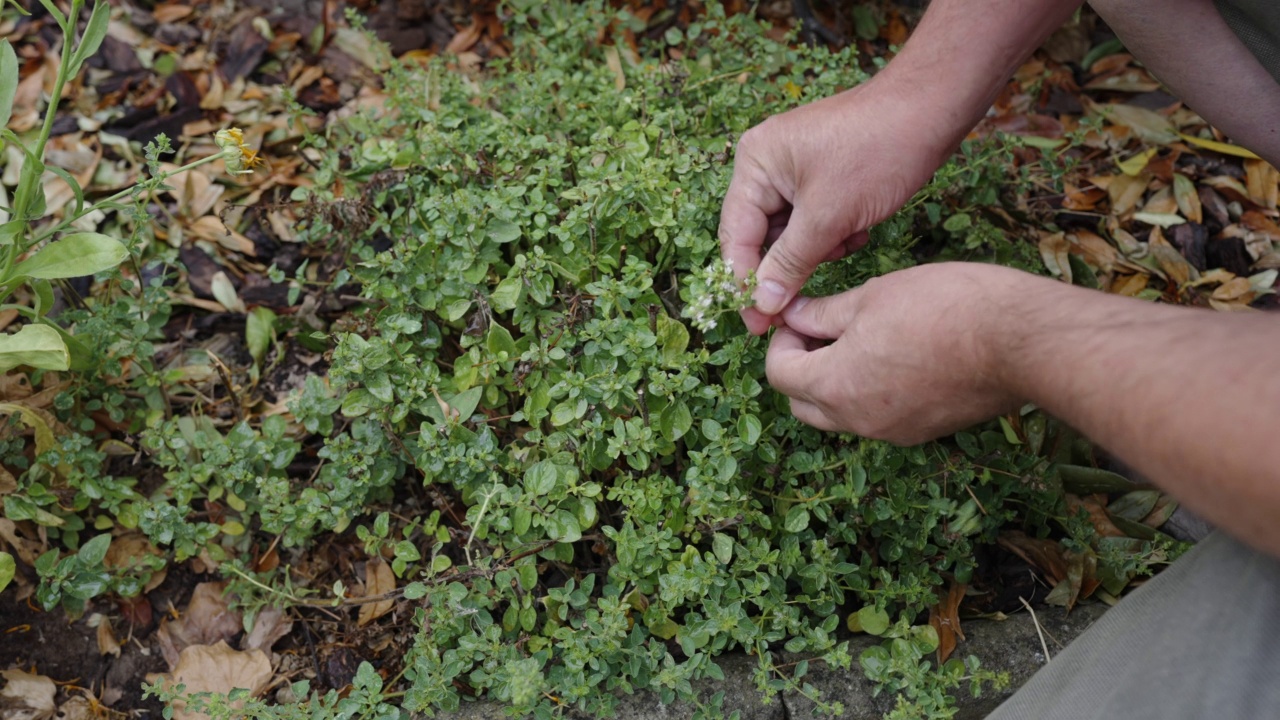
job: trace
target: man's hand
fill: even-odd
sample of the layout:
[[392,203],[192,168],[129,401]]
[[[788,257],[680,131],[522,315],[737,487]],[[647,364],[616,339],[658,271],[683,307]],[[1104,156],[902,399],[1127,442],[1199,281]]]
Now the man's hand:
[[[749,331],[761,335],[798,292],[820,262],[840,258],[866,243],[868,227],[888,217],[911,197],[943,161],[950,148],[929,137],[928,119],[911,116],[902,98],[885,98],[882,83],[874,82],[772,118],[743,135],[737,151],[733,178],[724,203],[720,227],[722,251],[740,278],[757,269],[756,307],[743,312]],[[771,246],[762,259],[762,251],[769,242]]]
[[935,0],[902,51],[872,80],[855,89],[775,117],[746,133],[739,144],[732,182],[723,206],[720,228],[722,255],[732,261],[739,279],[757,269],[756,307],[742,312],[749,331],[762,335],[797,293],[819,262],[840,257],[865,243],[867,229],[896,211],[934,172],[989,107],[1010,72],[1080,5],[1080,0]]
[[786,327],[775,332],[767,359],[767,375],[772,386],[791,397],[792,411],[799,419],[820,429],[845,431],[902,444],[914,444],[948,434],[1017,407],[1022,402],[1005,385],[997,335],[1022,298],[1043,283],[1051,289],[1057,284],[1019,271],[980,264],[948,263],[915,267],[872,280],[861,287],[829,298],[797,299],[782,315]]

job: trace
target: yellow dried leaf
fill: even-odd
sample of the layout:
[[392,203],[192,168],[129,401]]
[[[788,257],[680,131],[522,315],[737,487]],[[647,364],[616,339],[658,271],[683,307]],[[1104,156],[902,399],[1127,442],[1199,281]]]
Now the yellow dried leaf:
[[1217,288],[1212,294],[1213,299],[1225,302],[1241,302],[1247,304],[1255,299],[1255,294],[1248,278],[1236,277]]
[[1276,210],[1277,202],[1277,196],[1280,192],[1280,175],[1273,166],[1263,160],[1250,160],[1244,162],[1246,173],[1246,188],[1250,199],[1264,209]]
[[1158,152],[1158,148],[1151,148],[1116,164],[1125,175],[1134,177],[1138,176],[1146,167],[1149,162]]
[[1203,222],[1202,204],[1192,181],[1182,174],[1175,174],[1173,178],[1173,195],[1179,212],[1191,222],[1199,224]]
[[[248,690],[251,696],[260,695],[268,686],[273,675],[270,659],[262,650],[253,650],[246,652],[236,651],[221,641],[214,645],[193,645],[182,650],[179,660],[169,674],[148,676],[149,681],[167,686],[185,685],[184,695],[188,696],[200,693],[227,694],[236,689]],[[178,699],[173,702],[174,720],[207,720],[207,716],[187,710],[185,701]]]
[[1148,109],[1126,104],[1111,104],[1098,108],[1112,123],[1130,128],[1136,136],[1147,142],[1161,144],[1173,142],[1178,136],[1171,122],[1165,116]]
[[1111,202],[1112,212],[1118,215],[1122,215],[1132,210],[1143,196],[1151,177],[1144,173],[1136,177],[1127,175],[1121,175],[1114,178],[1107,188]]
[[1039,243],[1039,251],[1045,265],[1052,275],[1061,279],[1068,284],[1072,284],[1073,276],[1069,260],[1070,243],[1067,241],[1064,232],[1056,233],[1042,233]]
[[1176,283],[1180,286],[1192,279],[1198,278],[1198,273],[1164,237],[1161,228],[1157,225],[1152,230],[1148,243],[1151,253],[1163,271]]
[[1261,159],[1256,154],[1245,148],[1227,143],[1212,140],[1204,139],[1189,135],[1180,133],[1178,137],[1192,145],[1223,154],[1250,159]]
[[1173,196],[1173,190],[1171,186],[1166,186],[1158,190],[1149,197],[1143,205],[1142,211],[1146,213],[1163,214],[1174,214],[1178,212],[1177,200]]
[[1150,279],[1148,275],[1142,274],[1129,275],[1121,276],[1114,281],[1111,288],[1112,293],[1133,298],[1148,287]]

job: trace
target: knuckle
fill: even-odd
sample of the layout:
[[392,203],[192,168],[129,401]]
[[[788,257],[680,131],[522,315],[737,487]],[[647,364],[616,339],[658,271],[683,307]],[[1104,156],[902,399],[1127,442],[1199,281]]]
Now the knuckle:
[[774,244],[765,257],[782,275],[789,279],[802,278],[807,276],[811,270],[792,248],[790,244]]

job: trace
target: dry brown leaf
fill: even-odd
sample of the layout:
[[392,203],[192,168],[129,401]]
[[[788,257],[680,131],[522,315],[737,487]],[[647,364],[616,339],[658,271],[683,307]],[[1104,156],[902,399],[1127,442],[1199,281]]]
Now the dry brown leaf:
[[1247,188],[1235,178],[1228,176],[1216,176],[1210,178],[1202,179],[1202,184],[1209,186],[1224,196],[1227,200],[1239,202],[1251,202]]
[[45,676],[29,674],[17,669],[0,671],[0,675],[6,682],[0,693],[0,717],[4,720],[48,720],[53,717],[57,710],[54,700],[58,688],[51,679]]
[[29,566],[34,566],[36,560],[44,550],[43,544],[36,540],[22,537],[18,534],[17,527],[13,521],[6,518],[0,518],[0,539],[4,540],[22,562]]
[[1039,243],[1039,249],[1042,260],[1052,275],[1062,280],[1068,284],[1072,283],[1073,277],[1069,259],[1070,243],[1066,240],[1065,233],[1060,232],[1056,233],[1042,233]]
[[1280,175],[1275,168],[1265,161],[1258,159],[1245,159],[1243,163],[1246,171],[1246,188],[1250,199],[1264,209],[1276,210],[1277,205],[1277,197],[1280,192]]
[[1148,242],[1148,246],[1152,255],[1169,278],[1180,286],[1191,280],[1199,278],[1198,271],[1186,261],[1180,253],[1165,239],[1160,226],[1153,226]]
[[1150,281],[1150,276],[1143,274],[1134,274],[1121,276],[1114,280],[1111,286],[1110,291],[1115,294],[1130,297],[1134,297],[1146,289]]
[[96,614],[90,618],[89,624],[92,626],[96,624],[96,638],[100,655],[104,656],[111,655],[119,657],[122,648],[116,637],[109,618]]
[[[375,558],[366,563],[366,576],[364,597],[368,598],[383,595],[394,591],[396,587],[396,579],[389,565],[379,558]],[[363,626],[385,615],[391,611],[394,605],[394,600],[388,599],[361,605],[358,616],[358,625]]]
[[1220,302],[1227,302],[1249,304],[1257,297],[1248,278],[1242,277],[1236,277],[1213,290],[1211,298]]
[[1067,569],[1064,554],[1058,542],[1049,539],[1033,538],[1020,531],[1009,531],[999,535],[998,544],[1016,554],[1029,564],[1041,571],[1050,585],[1055,585],[1066,577]]
[[483,31],[484,27],[479,21],[474,21],[471,25],[457,32],[447,45],[444,51],[445,54],[458,54],[469,50],[477,44]]
[[1190,222],[1199,224],[1203,222],[1203,215],[1201,202],[1193,182],[1183,174],[1174,174],[1173,179],[1173,195],[1179,212]]
[[1092,267],[1104,272],[1111,272],[1121,260],[1119,253],[1113,246],[1100,236],[1088,230],[1079,230],[1066,235],[1066,238],[1074,250]]
[[184,648],[195,645],[206,645],[229,640],[242,630],[241,614],[230,609],[225,593],[225,583],[203,583],[197,586],[186,609],[177,621],[164,621],[157,633],[162,651],[171,668],[177,664]]
[[285,611],[275,608],[267,608],[256,615],[252,631],[247,634],[241,643],[241,650],[258,650],[269,651],[275,642],[287,635],[292,629],[293,625]]
[[1243,213],[1240,218],[1240,223],[1251,231],[1261,234],[1268,240],[1274,242],[1280,242],[1280,225],[1259,211],[1251,210]]
[[[270,659],[262,650],[253,650],[244,652],[233,649],[221,641],[213,645],[194,645],[184,649],[170,674],[148,676],[148,681],[166,686],[179,685],[185,686],[184,694],[211,693],[226,694],[236,689],[246,689],[254,696],[260,695],[268,686],[273,676]],[[175,700],[172,706],[174,710],[173,720],[207,720],[205,715],[187,711],[185,701]]]
[[157,5],[153,11],[153,14],[156,20],[161,23],[172,23],[188,16],[193,12],[193,8],[186,5],[167,3]]
[[1086,84],[1084,89],[1141,93],[1157,91],[1161,85],[1148,73],[1135,67],[1098,77]]
[[1090,522],[1099,536],[1106,537],[1128,537],[1125,533],[1115,526],[1106,510],[1105,504],[1093,496],[1087,496],[1083,498],[1067,493],[1066,500],[1068,511],[1071,515],[1075,515],[1078,509],[1083,507],[1087,511]]
[[1167,186],[1158,190],[1150,196],[1144,204],[1142,210],[1145,213],[1156,214],[1173,214],[1178,212],[1179,208],[1176,200],[1174,197],[1172,187]]
[[1150,176],[1144,173],[1136,177],[1122,174],[1112,179],[1107,188],[1111,203],[1111,211],[1117,215],[1123,215],[1134,208],[1142,197],[1150,180]]
[[[103,561],[104,567],[111,569],[125,569],[135,566],[147,555],[160,556],[161,552],[151,544],[145,536],[137,532],[130,532],[123,535],[113,538],[107,553]],[[161,570],[152,574],[151,578],[144,587],[143,593],[149,593],[161,584],[167,575],[167,570]]]
[[937,604],[930,608],[929,617],[929,624],[936,630],[939,640],[937,654],[939,663],[945,663],[955,649],[957,638],[961,641],[965,639],[961,626],[959,615],[959,606],[964,597],[966,585],[953,582],[946,597],[942,598]]

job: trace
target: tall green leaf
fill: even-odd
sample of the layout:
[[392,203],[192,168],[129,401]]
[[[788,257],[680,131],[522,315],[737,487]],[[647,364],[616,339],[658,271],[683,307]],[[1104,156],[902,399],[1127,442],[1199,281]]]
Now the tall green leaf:
[[71,61],[70,74],[73,78],[79,71],[84,62],[98,51],[107,34],[110,17],[110,7],[106,0],[96,0],[94,8],[82,39]]
[[19,68],[16,54],[8,40],[2,40],[0,44],[0,128],[6,127],[11,117],[13,105],[19,80]]
[[129,255],[124,245],[115,239],[98,233],[77,233],[48,244],[34,255],[21,263],[14,270],[14,276],[53,279],[79,277],[89,275],[115,267]]
[[0,552],[0,593],[7,587],[14,577],[16,573],[16,564],[13,556],[6,552]]
[[58,332],[52,328],[42,325],[28,325],[12,335],[0,336],[0,372],[4,372],[20,365],[29,365],[37,368],[51,370],[69,370],[70,357],[66,346]]

